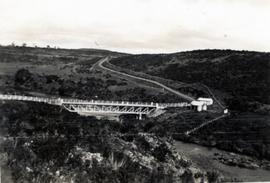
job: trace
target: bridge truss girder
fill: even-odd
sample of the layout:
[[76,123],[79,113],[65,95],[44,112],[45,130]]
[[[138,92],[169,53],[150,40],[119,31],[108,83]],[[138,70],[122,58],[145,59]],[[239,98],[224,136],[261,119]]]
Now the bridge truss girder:
[[66,109],[71,112],[84,113],[89,113],[89,114],[93,113],[102,115],[111,114],[119,115],[124,114],[133,114],[144,115],[148,115],[152,112],[153,112],[158,109],[156,107],[152,107],[128,106],[121,106],[105,105],[101,105],[83,104],[62,104],[62,106]]

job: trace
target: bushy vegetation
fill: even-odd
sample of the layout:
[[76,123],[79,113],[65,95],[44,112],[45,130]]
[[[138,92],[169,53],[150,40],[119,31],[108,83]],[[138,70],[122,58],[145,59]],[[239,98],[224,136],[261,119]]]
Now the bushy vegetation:
[[[7,163],[11,170],[15,182],[120,182],[176,182],[182,180],[187,180],[191,181],[203,179],[206,180],[207,176],[204,172],[196,171],[196,174],[190,170],[191,166],[191,162],[177,154],[174,150],[172,144],[172,139],[167,137],[162,138],[157,136],[143,133],[130,133],[131,129],[127,125],[132,123],[121,123],[103,120],[98,120],[92,117],[82,117],[76,114],[63,111],[58,107],[34,103],[14,102],[9,102],[0,105],[1,118],[6,120],[1,120],[1,135],[8,137],[1,142],[1,153],[8,153]],[[136,119],[132,121],[136,123]]]
[[[244,56],[236,55],[232,55],[223,62],[222,63],[216,62],[207,61],[202,63],[192,63],[186,66],[180,66],[177,64],[171,64],[158,74],[160,74],[167,78],[177,80],[181,80],[189,83],[200,82],[212,88],[218,89],[226,92],[230,94],[232,98],[228,104],[232,110],[248,111],[247,110],[250,102],[259,102],[269,104],[270,100],[269,96],[270,90],[269,69],[270,71],[270,55],[250,55]],[[244,102],[247,108],[240,107],[232,104],[238,102],[240,106]]]
[[38,92],[49,95],[53,96],[70,97],[84,99],[109,100],[125,100],[130,101],[153,102],[162,102],[175,101],[175,96],[167,94],[162,94],[158,96],[154,94],[148,94],[146,90],[143,88],[136,87],[123,90],[111,91],[108,88],[113,85],[118,86],[124,86],[127,84],[125,82],[121,82],[110,79],[104,81],[100,78],[92,77],[81,78],[78,82],[71,79],[65,79],[60,77],[56,75],[46,75],[32,74],[29,70],[25,69],[19,69],[14,76],[14,80],[13,84],[5,89],[7,93],[13,91],[10,89],[14,89],[18,92],[22,91],[25,92]]

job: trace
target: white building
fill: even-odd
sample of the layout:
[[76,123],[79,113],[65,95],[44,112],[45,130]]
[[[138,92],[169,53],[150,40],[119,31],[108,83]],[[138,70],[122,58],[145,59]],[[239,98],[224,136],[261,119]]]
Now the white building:
[[201,98],[201,97],[196,100],[204,102],[206,105],[212,105],[213,103],[213,99],[211,98]]
[[193,106],[196,106],[197,107],[197,111],[199,112],[208,110],[207,109],[207,105],[208,106],[213,104],[213,99],[209,98],[198,98],[198,99],[191,102],[192,107]]

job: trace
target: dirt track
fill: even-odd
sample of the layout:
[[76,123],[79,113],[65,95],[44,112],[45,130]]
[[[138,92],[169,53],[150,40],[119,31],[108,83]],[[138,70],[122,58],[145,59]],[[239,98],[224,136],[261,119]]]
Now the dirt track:
[[176,95],[189,101],[191,101],[196,100],[193,98],[188,96],[173,89],[168,87],[163,84],[156,81],[140,77],[132,75],[111,69],[104,66],[103,63],[109,61],[109,58],[107,57],[103,59],[98,62],[98,67],[104,70],[105,70],[115,73],[132,78],[148,82],[156,85],[167,91]]

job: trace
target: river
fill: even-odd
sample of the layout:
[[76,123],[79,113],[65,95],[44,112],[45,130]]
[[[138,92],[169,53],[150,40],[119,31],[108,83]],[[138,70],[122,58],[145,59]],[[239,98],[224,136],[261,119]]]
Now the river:
[[232,179],[236,178],[237,180],[248,181],[270,181],[270,171],[269,171],[262,169],[257,169],[253,170],[253,169],[242,168],[235,166],[229,166],[219,162],[219,161],[214,159],[215,155],[213,154],[218,153],[225,153],[227,152],[214,148],[210,148],[190,143],[186,143],[179,141],[175,141],[175,147],[178,153],[183,155],[191,159],[198,167],[203,169],[207,171],[217,170],[223,174],[226,178]]

